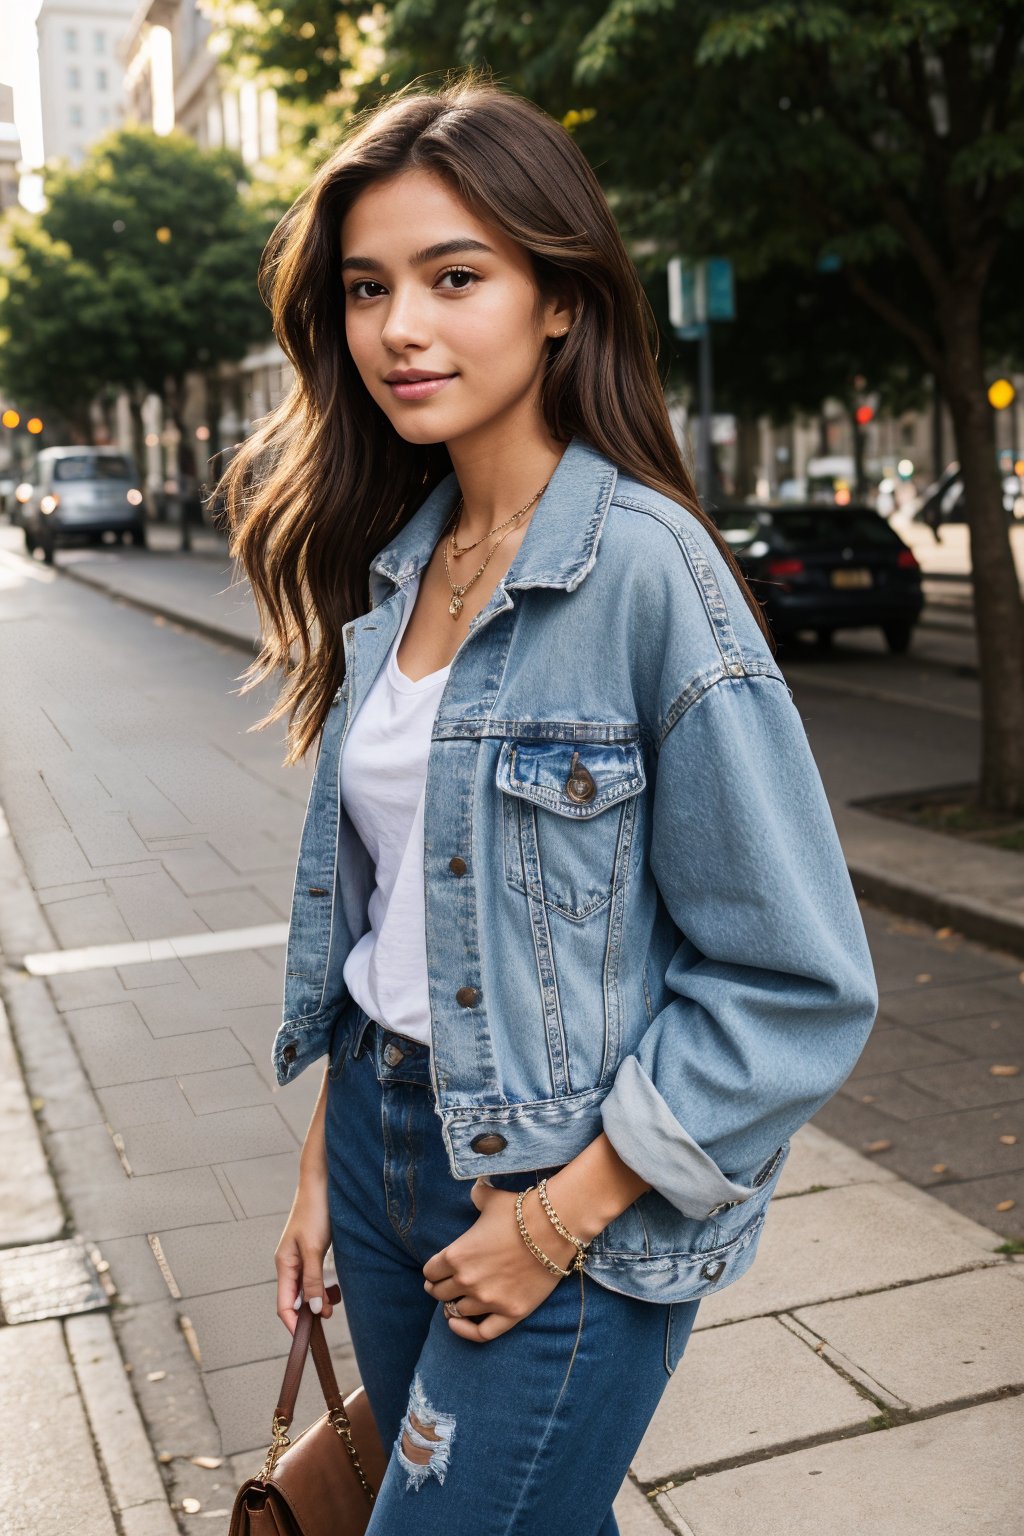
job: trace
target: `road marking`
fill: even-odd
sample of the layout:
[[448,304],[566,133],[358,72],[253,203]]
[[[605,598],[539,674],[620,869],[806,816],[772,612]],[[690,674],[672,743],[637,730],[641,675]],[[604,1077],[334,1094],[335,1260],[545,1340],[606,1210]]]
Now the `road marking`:
[[799,683],[892,704],[948,714],[957,717],[978,721],[982,719],[980,711],[939,701],[922,699],[850,681],[843,681],[801,671],[791,666],[785,674]]
[[43,976],[110,967],[284,945],[287,941],[288,924],[283,922],[238,929],[201,933],[162,939],[134,941],[69,950],[39,952],[24,956],[23,967],[32,975]]

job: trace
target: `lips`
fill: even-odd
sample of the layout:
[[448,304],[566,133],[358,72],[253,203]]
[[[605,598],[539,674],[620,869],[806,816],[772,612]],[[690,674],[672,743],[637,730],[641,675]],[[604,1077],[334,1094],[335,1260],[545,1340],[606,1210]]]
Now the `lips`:
[[430,397],[438,393],[451,382],[456,375],[442,375],[416,370],[410,370],[389,375],[384,381],[396,397],[403,400],[416,400]]

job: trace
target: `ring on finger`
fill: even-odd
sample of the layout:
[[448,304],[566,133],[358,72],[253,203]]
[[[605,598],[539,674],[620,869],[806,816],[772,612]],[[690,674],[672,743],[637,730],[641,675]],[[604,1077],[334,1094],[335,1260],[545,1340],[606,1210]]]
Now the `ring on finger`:
[[443,1303],[443,1311],[447,1317],[462,1317],[457,1304],[457,1300],[448,1300]]

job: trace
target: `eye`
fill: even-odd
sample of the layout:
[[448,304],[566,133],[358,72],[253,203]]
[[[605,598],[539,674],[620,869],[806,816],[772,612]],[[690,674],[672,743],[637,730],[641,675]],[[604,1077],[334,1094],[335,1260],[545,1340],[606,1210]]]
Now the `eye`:
[[452,279],[452,287],[447,291],[464,291],[480,280],[478,274],[467,268],[459,267],[453,267],[442,273],[438,281],[442,283],[447,277]]
[[[345,291],[348,295],[359,299],[374,298],[386,291],[382,285],[370,279],[362,279],[349,284]],[[366,293],[359,291],[368,287],[379,290],[379,293]]]

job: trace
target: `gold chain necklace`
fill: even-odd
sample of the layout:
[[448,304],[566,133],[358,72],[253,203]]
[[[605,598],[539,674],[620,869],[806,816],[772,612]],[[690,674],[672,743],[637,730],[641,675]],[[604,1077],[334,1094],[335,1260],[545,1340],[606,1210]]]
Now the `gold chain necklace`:
[[[456,537],[457,527],[465,504],[461,495],[455,511],[454,524],[443,549],[444,565],[452,596],[448,611],[453,618],[457,618],[463,606],[463,597],[484,571],[490,559],[502,541],[512,530],[511,526],[528,511],[543,494],[547,487],[547,483],[534,494],[526,504],[503,523],[498,525],[472,544],[459,547]],[[507,529],[491,548],[483,562],[473,576],[463,584],[453,583],[448,560],[450,549],[454,558],[468,552],[503,528]]]

